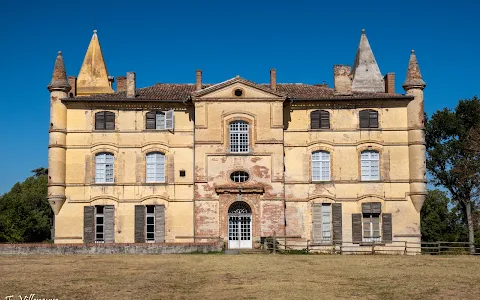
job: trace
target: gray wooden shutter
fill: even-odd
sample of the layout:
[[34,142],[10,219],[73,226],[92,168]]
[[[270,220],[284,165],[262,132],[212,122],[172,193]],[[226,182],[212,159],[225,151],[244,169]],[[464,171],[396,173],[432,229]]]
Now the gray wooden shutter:
[[333,242],[336,243],[342,243],[342,204],[340,203],[333,203],[332,206],[332,213],[333,233]]
[[134,232],[134,239],[135,243],[144,243],[145,241],[145,206],[143,205],[135,205],[135,209],[134,224],[135,227]]
[[95,129],[98,130],[105,130],[105,112],[101,111],[103,112],[97,112],[95,115]]
[[361,243],[362,241],[362,214],[360,213],[356,213],[358,214],[352,214],[352,242],[355,243]]
[[313,242],[316,243],[321,243],[322,241],[322,205],[316,204],[314,204],[312,208],[312,234]]
[[115,114],[111,112],[105,112],[105,129],[108,130],[114,130],[115,128]]
[[155,208],[155,242],[158,243],[164,243],[165,241],[165,206],[163,205],[156,205]]
[[104,223],[105,221],[104,230],[104,237],[105,243],[113,243],[115,242],[114,237],[114,206],[112,205],[108,205],[104,206]]
[[151,111],[146,114],[146,129],[156,129],[156,113],[155,111]]
[[174,128],[174,110],[172,109],[170,110],[169,110],[165,113],[166,123],[166,129],[173,130]]
[[320,129],[320,111],[316,110],[316,111],[311,112],[311,129]]
[[95,207],[93,206],[84,206],[84,243],[93,243],[94,241],[94,235],[95,233],[94,228],[95,224],[94,223],[94,219]]
[[384,213],[383,215],[382,213],[382,239],[384,243],[392,243],[392,214],[388,213]]
[[378,112],[373,110],[370,110],[369,113],[369,127],[372,128],[378,128]]
[[367,110],[363,110],[359,112],[360,124],[360,128],[369,128],[369,111]]
[[329,112],[324,110],[321,110],[320,113],[320,128],[323,129],[329,129],[330,127],[330,120],[329,116],[330,116]]

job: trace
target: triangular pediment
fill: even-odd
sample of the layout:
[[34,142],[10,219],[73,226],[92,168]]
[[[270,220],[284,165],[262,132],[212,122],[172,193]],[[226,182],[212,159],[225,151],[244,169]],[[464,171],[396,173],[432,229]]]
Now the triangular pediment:
[[286,96],[282,93],[274,90],[265,85],[260,85],[238,76],[228,80],[208,87],[193,93],[193,97],[204,99],[226,99],[230,98],[235,99],[249,99],[272,98],[283,98]]

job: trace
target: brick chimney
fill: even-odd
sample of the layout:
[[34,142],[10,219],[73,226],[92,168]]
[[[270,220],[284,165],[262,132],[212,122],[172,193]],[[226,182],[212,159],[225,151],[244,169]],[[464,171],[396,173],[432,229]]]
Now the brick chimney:
[[271,89],[276,91],[277,87],[276,78],[276,69],[274,68],[273,67],[270,71],[270,87]]
[[197,91],[202,89],[202,70],[196,70],[196,91]]
[[127,72],[126,86],[127,96],[129,98],[134,98],[136,94],[136,86],[135,73],[133,72]]
[[351,95],[352,93],[351,67],[346,65],[334,65],[334,94],[339,95]]
[[121,92],[126,91],[126,84],[127,84],[126,80],[127,80],[126,76],[118,76],[116,77],[117,85],[117,92]]
[[395,74],[393,73],[387,73],[384,78],[385,88],[385,92],[390,95],[394,95],[395,93]]
[[76,95],[77,77],[75,76],[69,76],[68,78],[68,82],[71,87],[71,89],[69,93],[68,92],[69,97],[75,97]]

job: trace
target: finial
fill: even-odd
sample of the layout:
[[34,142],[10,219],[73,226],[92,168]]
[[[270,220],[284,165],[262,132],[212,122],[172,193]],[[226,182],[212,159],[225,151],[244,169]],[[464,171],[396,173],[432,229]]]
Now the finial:
[[96,34],[97,32],[96,28],[95,30],[94,28],[93,33]]
[[415,54],[415,50],[411,50],[411,54]]
[[62,51],[58,51],[58,55],[61,56],[62,56]]
[[236,78],[239,78],[241,76],[237,75],[236,74]]
[[365,34],[365,29],[362,29],[362,34]]

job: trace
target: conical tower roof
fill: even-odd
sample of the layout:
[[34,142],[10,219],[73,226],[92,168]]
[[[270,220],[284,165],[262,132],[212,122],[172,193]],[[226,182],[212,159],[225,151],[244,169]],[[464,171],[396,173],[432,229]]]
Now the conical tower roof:
[[358,47],[354,64],[352,71],[353,78],[352,85],[352,91],[373,92],[385,92],[384,80],[376,61],[374,55],[367,38],[364,30],[362,30],[360,42]]
[[406,90],[413,88],[419,88],[424,89],[426,85],[426,84],[423,80],[418,63],[414,50],[412,50],[411,53],[407,72],[406,79],[402,87]]
[[96,30],[95,29],[89,45],[81,68],[78,76],[77,85],[77,95],[88,95],[102,93],[112,93],[114,92],[110,85],[108,78],[108,73],[101,49]]
[[70,91],[71,87],[68,82],[63,58],[61,50],[60,52],[59,50],[56,60],[52,77],[50,84],[47,87],[50,92],[54,90],[61,90],[66,92]]

